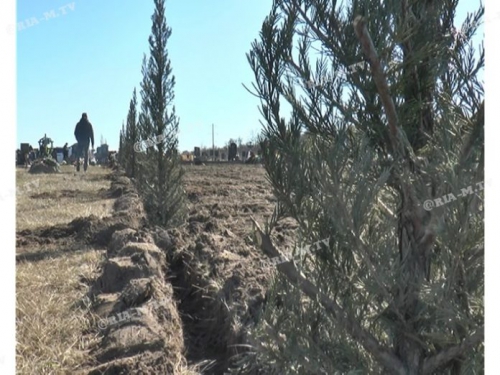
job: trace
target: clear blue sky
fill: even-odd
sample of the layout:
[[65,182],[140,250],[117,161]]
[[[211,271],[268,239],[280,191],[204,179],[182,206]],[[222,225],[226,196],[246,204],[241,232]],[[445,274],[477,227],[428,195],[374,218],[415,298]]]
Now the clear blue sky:
[[[20,0],[17,6],[17,22],[33,17],[44,19],[44,13],[52,10],[61,15],[19,31],[17,35],[18,115],[18,142],[29,142],[35,145],[45,132],[59,145],[74,141],[73,130],[83,111],[87,112],[94,127],[96,145],[100,145],[100,136],[105,137],[112,148],[117,148],[120,128],[126,116],[134,87],[140,92],[142,54],[149,52],[148,38],[151,28],[151,16],[154,9],[153,0],[74,0],[74,11],[67,7],[65,16],[59,8],[73,2],[68,0],[46,1]],[[215,124],[216,143],[223,145],[230,137],[246,139],[260,128],[258,107],[259,101],[248,93],[240,83],[245,82],[248,87],[254,76],[244,54],[250,50],[252,40],[257,38],[263,21],[270,9],[273,0],[236,1],[232,0],[171,0],[166,3],[168,24],[172,27],[173,32],[168,45],[169,54],[176,79],[175,94],[175,106],[180,119],[180,148],[192,150],[195,145],[211,145],[211,123]]]
[[[28,142],[35,146],[44,133],[51,137],[57,146],[74,142],[73,130],[83,111],[87,113],[94,127],[96,146],[100,144],[101,134],[115,150],[121,125],[126,116],[134,87],[140,92],[142,54],[148,53],[148,38],[151,28],[151,17],[154,7],[152,0],[61,0],[49,1],[20,0],[17,4],[17,23],[35,17],[38,23],[17,32],[17,148],[20,142]],[[180,119],[180,150],[192,150],[194,146],[211,145],[211,123],[215,124],[215,144],[222,146],[230,138],[242,137],[246,142],[252,134],[260,131],[258,100],[243,88],[242,81],[250,88],[254,77],[245,55],[250,50],[252,41],[257,38],[263,21],[271,8],[272,0],[167,0],[167,22],[173,31],[168,48],[176,81],[175,92],[175,106]],[[457,17],[459,27],[467,11],[476,10],[479,0],[461,0]],[[484,37],[482,27],[476,41]],[[53,19],[50,14],[52,10],[59,16]]]

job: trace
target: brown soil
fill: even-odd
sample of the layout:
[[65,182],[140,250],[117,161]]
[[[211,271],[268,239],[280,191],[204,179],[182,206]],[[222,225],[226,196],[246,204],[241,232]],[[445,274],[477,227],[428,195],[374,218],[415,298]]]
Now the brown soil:
[[[187,196],[191,202],[188,223],[182,228],[169,231],[176,244],[167,254],[174,277],[172,281],[185,329],[186,343],[188,348],[187,359],[193,362],[208,360],[215,362],[203,373],[210,374],[221,374],[226,370],[235,356],[244,350],[237,345],[248,344],[245,335],[245,328],[257,322],[265,296],[270,270],[260,268],[260,261],[267,258],[253,245],[251,216],[261,223],[272,215],[275,199],[265,178],[265,171],[260,165],[188,166],[185,183]],[[275,231],[279,234],[275,244],[283,247],[291,246],[297,224],[287,218],[279,223]]]

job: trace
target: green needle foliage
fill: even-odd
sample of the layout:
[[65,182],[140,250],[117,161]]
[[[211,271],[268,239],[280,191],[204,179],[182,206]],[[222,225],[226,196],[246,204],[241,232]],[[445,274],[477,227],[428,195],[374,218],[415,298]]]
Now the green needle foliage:
[[143,63],[142,102],[143,111],[140,116],[139,124],[140,132],[143,140],[154,139],[154,145],[148,148],[141,170],[140,184],[145,196],[145,207],[152,221],[163,226],[174,226],[182,221],[185,198],[182,182],[183,173],[177,151],[178,139],[179,120],[175,113],[175,105],[173,107],[175,79],[173,75],[167,48],[167,42],[172,33],[171,28],[167,26],[165,15],[165,0],[155,0],[155,11],[152,17],[152,34],[149,38],[150,50],[150,57],[148,63]]
[[150,221],[154,224],[164,226],[175,226],[181,222],[185,213],[185,195],[182,186],[182,178],[183,174],[178,153],[178,141],[179,119],[176,115],[173,103],[175,81],[167,49],[167,42],[172,33],[171,28],[167,26],[165,15],[165,0],[154,0],[155,10],[152,19],[152,33],[149,38],[150,54],[149,60],[144,55],[142,67],[143,79],[141,83],[141,112],[137,115],[137,104],[135,88],[127,119],[127,127],[122,131],[121,162],[125,169],[128,176],[136,178]]
[[137,118],[137,101],[136,90],[134,87],[133,95],[130,104],[128,115],[127,114],[126,128],[122,128],[122,134],[119,155],[123,153],[124,155],[121,161],[127,175],[132,178],[137,177],[137,172],[138,154],[134,147],[139,141]]
[[[330,237],[330,242],[305,255],[295,267],[320,293],[338,306],[335,314],[326,308],[325,299],[305,297],[304,288],[281,272],[276,275],[260,322],[251,333],[254,349],[247,353],[242,372],[257,373],[257,367],[276,374],[483,374],[484,288],[484,223],[483,190],[463,195],[462,190],[484,181],[484,91],[477,74],[484,66],[484,47],[477,60],[471,40],[485,12],[482,5],[463,22],[461,38],[453,38],[453,21],[458,1],[450,0],[439,2],[404,0],[393,1],[355,0],[345,6],[330,0],[276,0],[247,58],[256,77],[252,92],[260,98],[263,121],[262,146],[267,174],[278,201],[274,222],[289,215],[298,221],[300,228],[298,248]],[[424,202],[445,196],[445,204],[426,211]]]

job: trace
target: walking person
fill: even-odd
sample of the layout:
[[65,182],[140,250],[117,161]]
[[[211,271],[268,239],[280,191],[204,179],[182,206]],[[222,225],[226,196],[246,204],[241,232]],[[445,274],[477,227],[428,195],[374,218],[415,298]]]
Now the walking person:
[[74,134],[76,139],[78,143],[77,148],[76,159],[76,163],[77,171],[80,172],[80,160],[83,155],[84,158],[84,171],[87,171],[89,160],[89,145],[91,141],[93,150],[94,146],[94,135],[93,128],[91,124],[88,120],[87,114],[83,112],[82,117],[76,125]]

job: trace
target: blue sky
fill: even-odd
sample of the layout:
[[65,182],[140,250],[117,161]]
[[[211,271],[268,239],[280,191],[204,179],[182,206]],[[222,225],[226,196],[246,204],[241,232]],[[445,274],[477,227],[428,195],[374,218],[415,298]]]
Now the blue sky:
[[[39,1],[22,0],[17,2],[17,22],[23,22],[26,28],[17,31],[17,148],[20,142],[28,142],[35,145],[45,133],[53,139],[56,146],[74,142],[73,130],[83,111],[87,113],[94,127],[96,146],[100,144],[101,136],[108,141],[112,149],[116,149],[121,125],[126,116],[134,87],[140,92],[142,54],[149,52],[148,39],[154,5],[152,0],[74,0]],[[194,146],[211,146],[211,123],[215,124],[215,144],[222,146],[230,138],[242,137],[244,141],[260,131],[258,100],[243,88],[242,83],[251,88],[254,77],[245,55],[250,50],[252,41],[257,38],[263,21],[270,9],[273,0],[238,1],[234,0],[167,0],[167,22],[173,29],[168,48],[176,81],[174,102],[180,119],[180,150],[192,150]],[[462,0],[456,17],[460,25],[466,13],[477,8],[479,1]],[[28,26],[26,20],[33,17],[40,22]],[[475,41],[483,37],[482,27]]]
[[[153,1],[139,0],[118,1],[74,0],[74,9],[59,8],[72,3],[67,0],[47,1],[18,1],[17,22],[33,17],[44,19],[44,13],[54,10],[59,15],[17,32],[18,114],[17,143],[24,141],[36,144],[45,132],[59,145],[74,141],[73,130],[83,111],[87,112],[93,125],[97,146],[102,135],[114,149],[118,146],[118,137],[122,122],[126,116],[134,87],[139,95],[143,54],[148,52],[148,38],[151,28],[151,18],[154,8]],[[215,124],[216,143],[221,145],[231,137],[248,138],[259,129],[258,101],[243,88],[242,82],[250,83],[254,77],[245,56],[252,42],[258,35],[263,20],[269,11],[273,0],[245,1],[223,0],[212,1],[200,0],[179,1],[171,0],[167,2],[167,20],[173,31],[168,47],[176,80],[175,93],[175,106],[180,119],[180,149],[191,149],[197,144],[211,145],[211,123]]]

